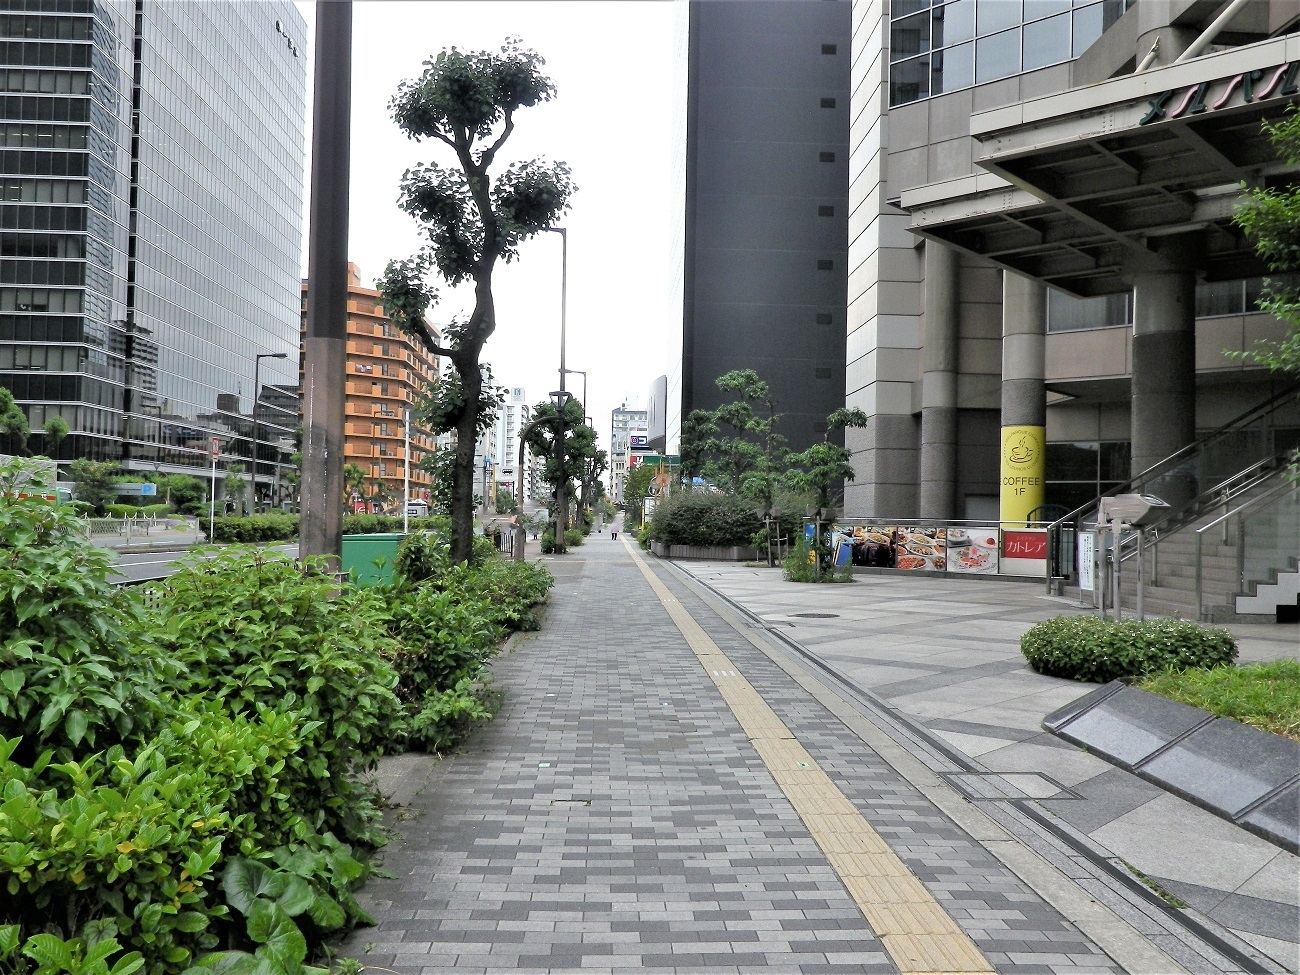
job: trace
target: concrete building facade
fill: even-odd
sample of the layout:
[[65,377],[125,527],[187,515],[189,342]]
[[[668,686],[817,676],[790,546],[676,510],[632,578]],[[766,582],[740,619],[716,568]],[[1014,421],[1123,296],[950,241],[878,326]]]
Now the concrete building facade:
[[[359,267],[348,264],[344,465],[355,464],[367,471],[366,500],[378,496],[387,500],[389,508],[403,501],[402,489],[406,475],[405,414],[412,408],[422,388],[438,375],[438,360],[389,321],[376,290],[362,287]],[[410,431],[409,498],[427,500],[432,478],[420,465],[437,449],[435,437],[413,422]],[[306,328],[307,282],[302,283],[302,327]]]
[[781,430],[795,450],[824,439],[826,415],[843,405],[842,379],[845,365],[845,292],[851,6],[848,0],[693,0],[688,4],[683,342],[680,383],[673,375],[664,386],[679,401],[666,408],[665,447],[674,453],[683,419],[692,409],[711,409],[732,398],[717,389],[715,379],[735,369],[754,369],[769,385],[782,416]]
[[[272,389],[275,403],[296,387],[307,71],[306,24],[289,0],[232,3],[168,3],[151,0],[0,1],[0,353],[0,384],[13,390],[35,431],[60,416],[72,431],[56,450],[62,460],[80,457],[120,462],[127,470],[203,473],[212,436],[221,444],[222,464],[257,459],[267,485],[277,476],[276,445],[292,433],[297,412],[266,411],[260,393]],[[50,450],[38,433],[31,447]]]
[[649,446],[648,411],[630,408],[624,403],[611,412],[610,443],[608,462],[608,496],[614,504],[624,501],[623,491],[625,478],[630,469],[632,437],[643,436]]
[[[869,415],[867,428],[847,431],[857,477],[846,489],[846,513],[872,517],[995,518],[1005,511],[1008,451],[1042,454],[1040,516],[1084,503],[1282,391],[1283,380],[1231,355],[1284,333],[1278,320],[1253,309],[1265,270],[1231,219],[1241,182],[1263,186],[1288,177],[1259,128],[1296,101],[1300,49],[1300,8],[1288,0],[1235,3],[1187,0],[1053,0],[997,3],[854,0],[846,402]],[[1268,452],[1300,439],[1300,417],[1283,408],[1253,447]],[[1165,484],[1172,501],[1192,487]]]

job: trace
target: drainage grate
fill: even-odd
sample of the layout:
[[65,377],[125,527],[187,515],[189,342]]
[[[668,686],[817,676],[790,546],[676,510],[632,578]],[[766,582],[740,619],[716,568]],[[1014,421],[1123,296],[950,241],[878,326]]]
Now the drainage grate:
[[790,615],[799,618],[820,619],[839,618],[840,614],[830,613],[823,613],[809,612],[807,613],[798,613]]
[[591,806],[592,799],[570,798],[568,799],[553,799],[549,801],[552,806]]

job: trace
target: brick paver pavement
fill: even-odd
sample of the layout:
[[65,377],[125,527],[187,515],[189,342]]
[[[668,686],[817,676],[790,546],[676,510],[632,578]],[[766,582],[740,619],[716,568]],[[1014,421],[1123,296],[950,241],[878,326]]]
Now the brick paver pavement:
[[[639,569],[632,546],[598,535],[562,559],[548,562],[558,579],[543,632],[518,637],[494,666],[494,679],[506,696],[501,714],[460,751],[440,763],[402,813],[382,865],[393,877],[371,879],[361,896],[378,925],[354,932],[342,949],[368,967],[399,973],[454,972],[892,973],[901,970],[866,918]],[[675,574],[651,567],[856,809],[1001,974],[1041,975],[1119,972],[1121,967],[851,731],[820,702],[689,591]]]

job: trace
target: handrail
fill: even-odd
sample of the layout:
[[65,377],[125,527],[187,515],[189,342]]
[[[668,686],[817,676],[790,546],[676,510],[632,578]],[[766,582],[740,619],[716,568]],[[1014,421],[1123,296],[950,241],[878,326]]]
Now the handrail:
[[1300,394],[1300,382],[1282,390],[1196,441],[1184,447],[1122,483],[1047,525],[1049,570],[1048,575],[1048,592],[1053,584],[1053,568],[1059,555],[1061,533],[1066,525],[1075,523],[1083,514],[1097,507],[1101,499],[1125,493],[1131,493],[1135,485],[1170,471],[1180,463],[1199,454],[1231,433],[1276,411]]
[[1153,473],[1200,450],[1246,423],[1273,412],[1282,405],[1280,401],[1291,398],[1300,393],[1300,382],[1249,410],[1193,443],[1189,444],[1119,485],[1100,495],[1096,499],[1081,506],[1051,523],[1049,529],[1073,520],[1088,510],[1095,507],[1100,499],[1123,493],[1129,493],[1128,489]]
[[[1286,482],[1273,489],[1248,501],[1204,526],[1196,530],[1196,562],[1195,581],[1196,607],[1198,619],[1204,618],[1203,585],[1203,545],[1204,533],[1234,517],[1240,516],[1247,509],[1257,504],[1272,504],[1292,491],[1298,490],[1292,482]],[[1239,576],[1243,573],[1240,559],[1237,568]]]

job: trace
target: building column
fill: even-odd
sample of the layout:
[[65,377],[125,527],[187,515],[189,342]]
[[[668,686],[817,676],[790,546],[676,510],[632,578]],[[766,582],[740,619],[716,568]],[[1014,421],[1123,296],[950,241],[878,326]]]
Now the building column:
[[[1136,476],[1196,440],[1195,353],[1195,269],[1188,260],[1170,269],[1134,272],[1134,330],[1132,348],[1131,419],[1131,476]],[[1172,472],[1144,488],[1175,507],[1195,497],[1197,486],[1194,472]]]
[[925,244],[924,309],[924,339],[922,353],[920,480],[920,517],[927,519],[951,519],[957,517],[957,388],[958,362],[958,259],[955,251],[946,245],[930,240]]
[[1042,282],[1010,272],[1003,272],[1003,335],[1001,401],[1000,517],[1003,522],[1024,522],[1033,511],[1045,502],[1045,348],[1047,289]]

